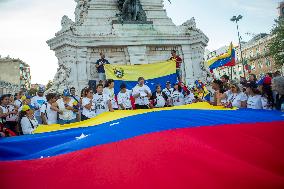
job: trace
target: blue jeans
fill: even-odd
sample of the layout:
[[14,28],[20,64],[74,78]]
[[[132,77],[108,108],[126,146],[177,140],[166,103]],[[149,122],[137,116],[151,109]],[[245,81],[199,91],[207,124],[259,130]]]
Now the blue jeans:
[[78,120],[75,119],[71,120],[65,120],[59,119],[58,122],[58,124],[62,125],[67,124],[74,123]]

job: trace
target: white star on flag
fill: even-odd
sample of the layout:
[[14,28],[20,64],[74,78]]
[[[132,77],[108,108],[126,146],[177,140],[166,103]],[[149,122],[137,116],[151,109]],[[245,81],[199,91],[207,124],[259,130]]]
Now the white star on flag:
[[90,135],[86,135],[83,133],[80,135],[82,136],[76,137],[76,140],[80,140],[89,136]]
[[118,122],[110,124],[110,126],[113,126],[121,124],[119,123],[121,122]]

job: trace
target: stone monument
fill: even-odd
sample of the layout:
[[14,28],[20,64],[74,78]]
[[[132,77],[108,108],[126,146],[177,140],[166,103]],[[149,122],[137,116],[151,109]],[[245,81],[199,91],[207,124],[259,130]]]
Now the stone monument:
[[169,59],[171,50],[176,50],[183,60],[182,68],[183,80],[188,84],[193,84],[196,79],[205,80],[207,75],[202,65],[204,61],[204,52],[208,42],[208,39],[201,30],[196,27],[195,19],[193,17],[180,26],[176,26],[167,15],[163,4],[163,0],[75,0],[77,4],[75,11],[75,22],[66,16],[63,16],[61,21],[62,29],[54,35],[56,36],[46,42],[54,52],[58,60],[59,68],[54,80],[54,84],[50,90],[54,92],[63,90],[64,88],[74,86],[78,91],[87,86],[90,80],[98,80],[98,75],[96,71],[95,64],[100,52],[104,53],[111,64],[121,64],[125,65],[142,64],[146,64]]

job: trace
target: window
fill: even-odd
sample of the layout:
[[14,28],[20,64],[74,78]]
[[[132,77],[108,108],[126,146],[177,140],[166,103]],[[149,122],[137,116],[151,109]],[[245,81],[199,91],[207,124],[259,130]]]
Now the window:
[[250,57],[253,57],[253,50],[250,50]]
[[271,67],[271,63],[269,59],[270,58],[266,58],[266,65],[267,67]]
[[262,60],[261,62],[259,59],[258,64],[258,68],[261,69],[263,68]]
[[259,47],[257,47],[256,50],[256,56],[259,56]]
[[252,63],[251,66],[251,70],[255,70],[256,68],[255,63]]

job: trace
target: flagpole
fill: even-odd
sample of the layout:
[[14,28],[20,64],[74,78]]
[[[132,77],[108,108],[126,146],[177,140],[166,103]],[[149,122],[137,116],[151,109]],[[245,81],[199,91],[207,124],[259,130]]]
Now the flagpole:
[[231,21],[236,22],[238,35],[239,46],[241,59],[241,65],[242,63],[244,77],[246,78],[245,67],[244,68],[243,56],[242,51],[241,38],[239,30],[238,22],[244,17],[241,15],[237,16],[233,16],[231,19]]

